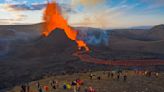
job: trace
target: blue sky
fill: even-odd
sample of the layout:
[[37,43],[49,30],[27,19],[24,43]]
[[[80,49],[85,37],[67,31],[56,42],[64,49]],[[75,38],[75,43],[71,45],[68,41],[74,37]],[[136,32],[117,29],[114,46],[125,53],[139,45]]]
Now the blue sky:
[[[62,8],[62,13],[66,20],[67,19],[70,25],[75,26],[87,26],[91,27],[108,28],[123,28],[135,26],[156,25],[160,24],[164,24],[164,0],[56,0]],[[46,0],[0,0],[0,25],[17,24],[33,24],[37,23],[42,22],[42,17],[46,2]],[[48,1],[52,1],[54,0],[50,0]]]

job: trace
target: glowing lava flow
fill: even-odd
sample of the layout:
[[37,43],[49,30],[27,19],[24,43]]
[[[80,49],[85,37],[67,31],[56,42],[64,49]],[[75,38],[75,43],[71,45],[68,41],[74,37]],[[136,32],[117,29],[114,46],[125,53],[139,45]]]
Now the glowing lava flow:
[[64,30],[68,38],[74,41],[76,41],[77,44],[80,50],[82,47],[85,48],[86,51],[89,51],[89,49],[84,41],[80,40],[77,39],[77,36],[78,32],[74,30],[69,26],[67,22],[62,16],[59,10],[59,8],[55,2],[51,2],[50,4],[50,1],[47,5],[46,10],[45,8],[44,16],[43,18],[45,23],[44,24],[44,28],[43,33],[42,31],[43,36],[47,37],[54,29],[59,28]]

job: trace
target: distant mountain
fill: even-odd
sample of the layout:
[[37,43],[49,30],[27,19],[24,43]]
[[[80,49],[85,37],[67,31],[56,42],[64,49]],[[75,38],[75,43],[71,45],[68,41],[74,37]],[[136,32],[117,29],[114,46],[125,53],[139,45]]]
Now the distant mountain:
[[114,30],[111,32],[110,33],[109,47],[107,48],[111,49],[105,52],[101,52],[103,53],[107,53],[105,54],[108,55],[108,58],[123,59],[163,59],[164,55],[164,30],[163,25],[159,25],[147,30],[129,30],[125,31],[119,30]]
[[164,25],[159,25],[152,27],[150,30],[149,35],[151,35],[158,38],[159,39],[164,40]]
[[[150,29],[125,29],[107,30],[94,28],[84,27],[79,27],[74,29],[79,31],[79,33],[78,38],[83,40],[89,45],[91,49],[93,48],[100,49],[105,49],[108,53],[105,54],[114,56],[113,55],[117,57],[126,58],[155,58],[162,58],[164,53],[163,45],[164,37],[164,25],[159,25],[155,26]],[[44,53],[45,55],[45,51],[49,52],[50,49],[55,52],[63,52],[61,51],[57,51],[60,50],[62,44],[64,44],[63,46],[67,47],[71,47],[68,44],[68,46],[63,43],[64,42],[70,43],[69,42],[66,36],[63,36],[64,33],[59,33],[61,32],[54,31],[48,38],[43,38],[39,35],[41,35],[42,27],[42,23],[40,23],[40,24],[20,26],[1,26],[0,29],[1,30],[0,35],[1,39],[0,43],[4,44],[0,44],[1,54],[4,53],[11,51],[10,53],[11,56],[14,51],[22,51],[18,49],[20,49],[29,48],[27,49],[32,49],[32,51],[28,50],[27,51],[28,55],[31,51],[31,53],[34,53],[29,55],[32,55],[37,56],[36,52],[37,53]],[[39,50],[38,46],[40,46],[40,48],[44,48],[47,47],[47,49],[41,49]],[[56,49],[55,47],[59,48],[60,49]],[[15,40],[13,42],[13,39],[17,39]],[[26,53],[23,54],[26,55]],[[35,52],[36,55],[34,55]],[[62,41],[59,40],[64,40]],[[103,50],[101,51],[104,52]]]
[[34,25],[0,25],[0,38],[5,40],[20,41],[18,42],[22,41],[25,42],[38,38],[41,34],[42,28],[42,24],[38,24]]
[[131,27],[128,29],[150,29],[154,26],[133,26],[135,27]]
[[152,30],[163,30],[164,28],[164,24],[160,24],[162,25],[157,25],[153,27],[152,26]]

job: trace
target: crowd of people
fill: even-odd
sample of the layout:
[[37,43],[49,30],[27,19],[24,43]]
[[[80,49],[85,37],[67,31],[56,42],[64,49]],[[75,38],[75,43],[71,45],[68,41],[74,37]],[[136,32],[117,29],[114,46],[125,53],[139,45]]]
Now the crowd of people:
[[[117,81],[118,80],[122,79],[119,77],[123,77],[123,82],[124,80],[126,83],[127,78],[127,73],[117,72],[108,72],[107,75],[108,78],[116,79],[117,77]],[[91,80],[95,77],[96,77],[96,75],[95,75],[92,73],[90,73],[90,76],[89,76]],[[97,76],[97,78],[99,80],[103,79],[100,77],[102,76]],[[104,72],[103,74],[105,75],[107,73]]]
[[[66,82],[64,82],[62,88],[62,89],[67,90],[73,90],[73,92],[83,92],[81,90],[81,86],[85,85],[84,84],[84,81],[80,79],[77,79],[71,82],[72,83]],[[37,92],[50,92],[50,88],[52,92],[56,92],[56,88],[57,89],[61,88],[59,86],[59,82],[56,80],[51,80],[49,83],[50,86],[46,85],[43,86],[39,83],[41,82],[37,82],[36,84]],[[32,92],[34,91],[30,91],[30,87],[29,84],[23,84],[21,87],[21,88],[20,92]],[[85,92],[96,92],[95,89],[91,86],[87,87],[86,87],[84,91]]]
[[[70,92],[96,92],[96,90],[91,86],[86,87],[85,83],[82,79],[78,78],[79,79],[74,80],[71,82],[65,81],[67,82],[61,83],[60,84],[58,80],[51,80],[48,85],[47,85],[42,86],[40,83],[41,82],[37,82],[36,84],[37,92],[56,92],[57,89],[62,88],[64,90],[73,90]],[[104,71],[103,76],[107,76],[105,77],[108,78],[119,81],[119,80],[123,80],[121,81],[126,82],[128,78],[128,74],[129,73],[120,71],[116,72],[111,71],[109,72],[105,72]],[[102,75],[95,75],[94,73],[90,72],[89,76],[88,76],[90,80],[100,80],[104,79],[102,77]],[[26,84],[25,84],[21,86],[21,91],[19,92],[32,92],[34,91],[30,91],[30,87],[28,83]],[[155,75],[156,79],[157,77],[158,79],[159,73],[154,73],[146,71],[142,72],[143,75],[147,76],[151,77],[149,76]],[[85,84],[85,89],[83,90],[82,91],[81,87],[84,87]],[[136,74],[139,74],[139,72],[136,72]]]

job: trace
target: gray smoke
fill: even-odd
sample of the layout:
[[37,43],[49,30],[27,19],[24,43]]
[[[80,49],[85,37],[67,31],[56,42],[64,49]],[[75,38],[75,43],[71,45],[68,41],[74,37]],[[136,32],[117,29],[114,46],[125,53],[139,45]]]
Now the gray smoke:
[[108,31],[99,29],[95,29],[89,28],[88,29],[84,29],[80,30],[79,28],[80,31],[78,37],[80,39],[84,40],[87,44],[92,45],[99,45],[108,46],[109,44],[109,39],[110,41],[109,36],[110,36]]
[[0,37],[0,55],[1,57],[7,54],[11,51],[15,49],[14,48],[13,46],[17,44],[25,44],[30,42],[38,37],[40,35],[36,32],[28,31],[27,32],[22,30],[23,31],[18,31],[13,28],[14,29],[10,29],[11,28],[7,29],[1,29],[0,32],[1,30]]

